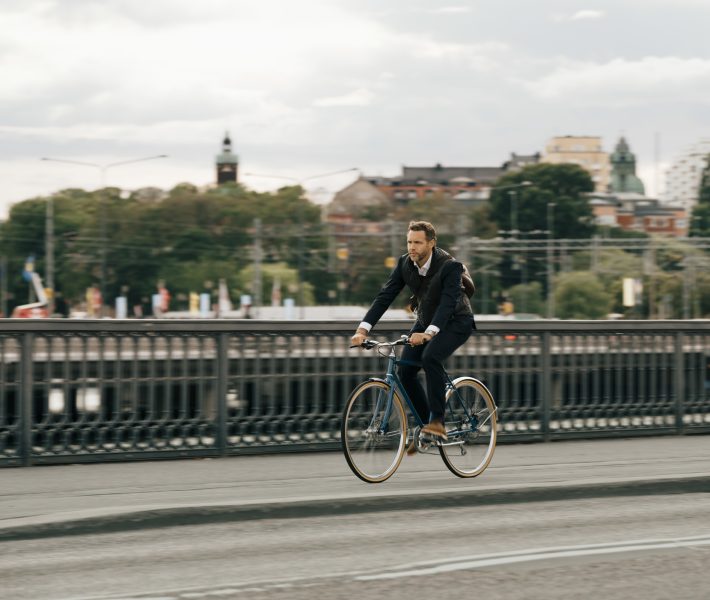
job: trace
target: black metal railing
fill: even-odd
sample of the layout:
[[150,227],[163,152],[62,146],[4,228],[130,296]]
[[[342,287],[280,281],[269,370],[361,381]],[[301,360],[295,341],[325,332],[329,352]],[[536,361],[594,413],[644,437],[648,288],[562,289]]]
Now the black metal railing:
[[[385,363],[373,353],[347,347],[355,322],[172,321],[4,320],[0,324],[0,466],[205,455],[334,448],[339,446],[340,413],[351,389],[364,378],[382,375]],[[492,391],[499,406],[501,440],[545,440],[577,436],[710,432],[710,321],[498,321],[483,322],[474,336],[449,360],[448,369],[455,376],[466,374],[481,378]],[[374,337],[391,338],[407,331],[412,322],[385,322],[378,325]]]

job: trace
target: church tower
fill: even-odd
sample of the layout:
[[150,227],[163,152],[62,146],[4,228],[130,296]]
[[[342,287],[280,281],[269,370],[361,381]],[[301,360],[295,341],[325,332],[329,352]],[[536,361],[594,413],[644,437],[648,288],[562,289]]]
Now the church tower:
[[636,163],[635,156],[630,150],[629,146],[624,137],[621,137],[615,149],[610,158],[612,169],[610,191],[614,193],[629,192],[645,195],[645,188],[643,183],[636,175]]
[[238,183],[238,156],[232,153],[231,148],[231,140],[228,132],[226,132],[223,142],[222,152],[216,158],[216,162],[217,184],[220,185],[226,183]]

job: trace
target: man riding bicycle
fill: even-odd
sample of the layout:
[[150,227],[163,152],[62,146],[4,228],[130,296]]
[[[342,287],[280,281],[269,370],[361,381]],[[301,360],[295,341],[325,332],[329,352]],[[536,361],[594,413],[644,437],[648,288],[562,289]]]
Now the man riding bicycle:
[[[436,245],[436,230],[430,222],[412,221],[409,225],[407,235],[407,254],[402,255],[387,281],[378,294],[351,339],[352,346],[360,346],[406,284],[411,291],[418,318],[409,333],[409,345],[402,352],[399,376],[422,422],[427,423],[422,429],[422,433],[441,440],[447,439],[444,423],[446,378],[443,362],[465,343],[475,328],[473,312],[462,281],[465,267]],[[417,377],[420,367],[425,370],[427,386],[426,394]],[[407,453],[412,454],[417,450],[412,447]]]

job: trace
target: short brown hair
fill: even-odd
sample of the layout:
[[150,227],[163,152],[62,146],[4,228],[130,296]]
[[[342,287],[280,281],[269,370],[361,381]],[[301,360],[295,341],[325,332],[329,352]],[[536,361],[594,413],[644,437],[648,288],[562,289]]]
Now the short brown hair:
[[424,231],[427,241],[436,240],[436,231],[434,227],[431,223],[424,221],[410,221],[408,228],[409,231]]

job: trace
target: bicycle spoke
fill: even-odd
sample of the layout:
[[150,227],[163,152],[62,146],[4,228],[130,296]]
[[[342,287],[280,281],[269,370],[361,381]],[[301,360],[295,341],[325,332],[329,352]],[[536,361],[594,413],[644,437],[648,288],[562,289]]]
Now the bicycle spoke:
[[479,381],[469,378],[458,379],[455,388],[447,393],[447,409],[446,422],[448,442],[441,445],[440,450],[441,455],[448,468],[455,474],[462,477],[473,477],[483,472],[491,460],[495,446],[497,433],[496,409],[489,391]]
[[345,457],[354,473],[363,480],[374,483],[383,481],[392,475],[398,466],[403,454],[406,435],[406,422],[402,406],[398,397],[389,395],[389,386],[381,382],[372,381],[361,385],[353,392],[345,408],[342,427],[342,440]]

